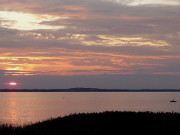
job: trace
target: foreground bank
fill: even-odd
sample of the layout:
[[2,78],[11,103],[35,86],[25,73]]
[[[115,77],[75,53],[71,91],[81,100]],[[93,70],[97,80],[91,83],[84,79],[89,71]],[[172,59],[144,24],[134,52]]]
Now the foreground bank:
[[73,114],[68,116],[56,118],[57,119],[51,119],[43,122],[39,122],[34,124],[22,127],[14,127],[5,125],[1,125],[0,128],[0,134],[5,135],[77,135],[86,135],[117,134],[142,134],[147,135],[151,134],[154,135],[159,134],[157,135],[166,134],[176,134],[180,133],[180,114],[178,113],[162,113],[142,112],[105,112],[101,113],[97,113],[79,114]]

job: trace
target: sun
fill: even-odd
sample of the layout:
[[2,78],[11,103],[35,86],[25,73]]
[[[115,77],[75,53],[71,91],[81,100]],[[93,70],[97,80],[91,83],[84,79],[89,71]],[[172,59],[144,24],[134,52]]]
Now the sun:
[[16,86],[17,84],[17,83],[13,81],[14,82],[11,82],[7,83],[11,86]]

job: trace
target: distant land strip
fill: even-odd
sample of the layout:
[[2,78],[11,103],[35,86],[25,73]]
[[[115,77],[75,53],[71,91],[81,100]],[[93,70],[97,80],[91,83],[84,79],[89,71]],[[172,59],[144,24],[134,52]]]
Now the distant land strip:
[[0,92],[180,92],[180,89],[106,89],[90,88],[70,88],[68,89],[0,89]]

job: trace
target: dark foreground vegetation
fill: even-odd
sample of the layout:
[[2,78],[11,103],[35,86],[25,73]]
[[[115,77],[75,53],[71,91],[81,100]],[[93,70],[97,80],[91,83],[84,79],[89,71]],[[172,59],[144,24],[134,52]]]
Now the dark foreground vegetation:
[[173,135],[180,133],[180,114],[176,113],[163,113],[141,112],[104,112],[102,113],[98,113],[78,114],[74,114],[67,116],[61,118],[61,117],[55,119],[51,119],[43,122],[38,122],[38,123],[22,127],[16,127],[5,125],[0,125],[0,135],[102,135],[106,134],[113,135],[125,135],[129,134],[136,135],[134,134],[140,135],[138,134],[149,135],[162,135],[166,134]]

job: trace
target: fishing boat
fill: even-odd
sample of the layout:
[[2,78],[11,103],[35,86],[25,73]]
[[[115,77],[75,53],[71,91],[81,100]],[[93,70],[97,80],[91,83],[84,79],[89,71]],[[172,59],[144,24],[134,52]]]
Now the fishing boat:
[[177,102],[177,101],[173,99],[174,100],[169,101],[172,102]]

